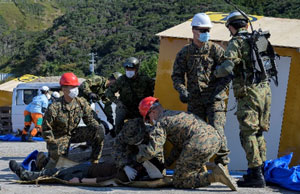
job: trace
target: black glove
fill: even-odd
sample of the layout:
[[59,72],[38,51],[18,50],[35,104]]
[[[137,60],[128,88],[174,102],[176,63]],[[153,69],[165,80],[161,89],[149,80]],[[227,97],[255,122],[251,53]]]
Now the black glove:
[[47,109],[48,108],[42,107],[42,113],[45,113]]
[[91,100],[93,102],[97,102],[97,95],[94,93],[89,93],[88,97],[89,95],[89,100]]
[[184,91],[180,92],[180,99],[182,103],[187,103],[188,101],[189,92],[186,90],[182,90]]

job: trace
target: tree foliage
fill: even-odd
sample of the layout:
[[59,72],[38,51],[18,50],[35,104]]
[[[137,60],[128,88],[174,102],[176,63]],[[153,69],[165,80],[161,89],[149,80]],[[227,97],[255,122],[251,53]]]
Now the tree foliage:
[[[89,53],[93,52],[97,54],[95,72],[106,77],[115,71],[123,71],[121,64],[127,57],[134,56],[143,61],[140,70],[154,78],[158,59],[159,39],[155,34],[166,29],[192,18],[196,12],[217,11],[229,12],[234,9],[222,0],[166,0],[162,1],[150,0],[83,0],[73,1],[67,0],[45,1],[15,1],[17,6],[27,17],[40,18],[44,21],[51,7],[56,13],[61,12],[65,13],[53,21],[53,25],[45,30],[29,31],[27,27],[11,30],[8,22],[0,14],[0,70],[18,75],[28,73],[45,76],[60,75],[64,72],[73,71],[79,76],[89,75]],[[289,0],[276,2],[269,0],[231,0],[247,13],[260,15],[284,17],[299,18],[299,0]]]

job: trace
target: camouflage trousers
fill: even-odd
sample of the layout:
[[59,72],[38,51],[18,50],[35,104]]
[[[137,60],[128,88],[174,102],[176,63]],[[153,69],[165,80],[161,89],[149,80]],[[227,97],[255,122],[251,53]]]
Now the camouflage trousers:
[[115,122],[116,134],[117,134],[122,130],[124,123],[125,120],[128,119],[132,119],[137,118],[142,116],[139,113],[139,112],[127,110],[129,109],[124,105],[122,103],[118,103],[116,107],[116,117]]
[[67,135],[62,136],[56,139],[56,143],[54,144],[47,143],[47,148],[49,153],[50,159],[50,160],[46,166],[46,168],[54,168],[60,156],[67,156],[68,154],[68,150],[70,143],[76,143],[87,142],[88,145],[91,145],[92,149],[91,157],[90,157],[92,162],[97,162],[100,158],[102,152],[104,141],[103,143],[104,134],[103,129],[102,127],[96,128],[98,127],[93,128],[83,127],[79,127],[74,129],[71,136]]
[[246,157],[248,162],[248,167],[251,168],[261,166],[266,159],[266,142],[262,133],[269,130],[270,122],[271,95],[271,90],[268,82],[263,82],[261,83],[252,85],[246,89],[246,95],[238,99],[237,111],[236,113],[240,126],[240,138],[241,144],[246,153]]
[[220,163],[225,166],[225,165],[229,164],[230,160],[228,156],[230,152],[227,145],[227,139],[224,132],[224,128],[226,120],[226,109],[225,102],[223,101],[215,101],[211,103],[202,103],[201,101],[197,100],[190,100],[192,101],[188,103],[188,111],[198,116],[203,120],[207,122],[211,125],[218,131],[221,136],[222,140],[222,144],[220,149],[217,153],[215,158],[214,161],[216,164]]
[[221,144],[221,139],[220,135],[216,132],[208,132],[206,137],[199,135],[194,135],[187,143],[186,141],[184,145],[180,155],[176,162],[175,170],[173,178],[173,185],[178,188],[193,188],[204,187],[210,185],[208,178],[208,173],[201,170],[203,165],[213,156],[219,151]]

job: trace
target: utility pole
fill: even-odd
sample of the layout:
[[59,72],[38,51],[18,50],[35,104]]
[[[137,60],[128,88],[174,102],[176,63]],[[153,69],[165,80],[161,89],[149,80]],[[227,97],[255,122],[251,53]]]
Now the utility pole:
[[96,63],[95,57],[98,55],[96,54],[92,52],[93,53],[89,53],[90,57],[91,55],[91,60],[88,61],[92,63],[89,64],[89,69],[92,75],[94,75],[95,65],[95,61]]

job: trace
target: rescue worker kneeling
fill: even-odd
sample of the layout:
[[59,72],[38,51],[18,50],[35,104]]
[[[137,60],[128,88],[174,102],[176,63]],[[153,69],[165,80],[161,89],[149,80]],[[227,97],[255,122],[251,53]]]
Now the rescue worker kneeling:
[[173,185],[178,188],[195,188],[207,186],[215,182],[219,182],[224,184],[231,188],[231,190],[237,190],[234,182],[226,171],[223,165],[218,163],[211,173],[201,172],[201,168],[213,155],[217,153],[221,146],[221,137],[217,130],[216,130],[198,117],[192,114],[179,111],[166,110],[162,107],[157,98],[151,97],[146,97],[139,103],[139,110],[145,121],[151,123],[155,128],[149,133],[149,142],[147,145],[143,144],[139,144],[139,152],[137,156],[137,160],[138,162],[144,159],[144,157],[150,157],[157,154],[156,150],[160,151],[163,147],[167,139],[173,144],[170,156],[165,160],[165,164],[167,167],[176,161],[173,179]]
[[[61,89],[64,95],[55,102],[51,104],[45,114],[42,126],[43,130],[42,135],[44,139],[47,143],[47,147],[50,159],[45,168],[49,169],[55,167],[60,156],[67,156],[70,143],[74,143],[87,142],[91,145],[92,149],[90,160],[93,163],[98,163],[103,148],[104,130],[103,125],[98,123],[94,116],[91,108],[86,100],[78,97],[78,88],[79,84],[78,79],[73,73],[69,72],[62,75],[60,81]],[[83,127],[78,127],[81,118],[87,126]]]
[[[121,131],[114,140],[112,157],[113,156],[115,163],[117,167],[124,170],[128,177],[130,181],[138,181],[159,178],[163,178],[164,164],[163,147],[158,147],[155,154],[148,157],[149,155],[145,156],[141,153],[139,153],[139,146],[148,144],[150,139],[149,134],[152,131],[153,127],[145,125],[142,118],[137,118],[129,120],[125,123]],[[139,162],[136,158],[140,158]]]

